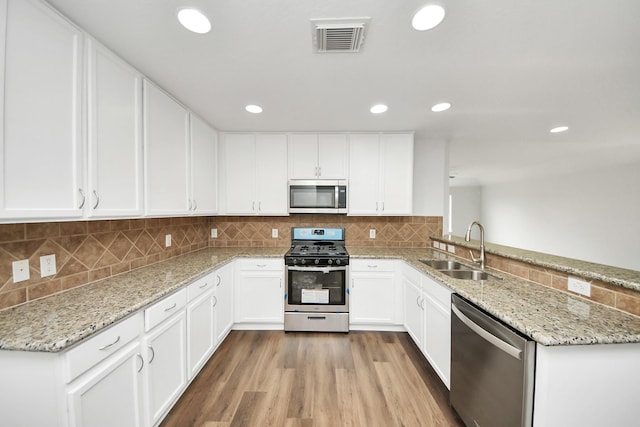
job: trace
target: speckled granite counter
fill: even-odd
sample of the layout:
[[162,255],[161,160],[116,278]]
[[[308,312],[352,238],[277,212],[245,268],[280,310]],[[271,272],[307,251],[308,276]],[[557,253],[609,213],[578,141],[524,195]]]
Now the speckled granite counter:
[[465,298],[471,301],[505,323],[529,336],[542,345],[602,344],[640,342],[640,318],[617,310],[576,298],[562,292],[504,274],[500,272],[494,272],[504,280],[473,281],[453,279],[420,262],[419,259],[448,258],[446,254],[428,249],[376,248],[360,248],[348,247],[351,258],[389,258],[402,259],[420,271],[434,278]]
[[[58,352],[130,315],[237,257],[282,257],[288,248],[239,248],[217,249],[211,248],[189,254],[126,273],[20,306],[0,311],[0,349],[49,352]],[[372,248],[347,248],[352,258],[387,258],[402,259],[417,269],[434,278],[511,326],[544,345],[555,345],[640,342],[640,318],[575,298],[558,291],[498,273],[505,280],[477,282],[453,279],[419,262],[419,259],[447,257],[442,253],[430,249]]]
[[80,287],[23,305],[0,311],[0,349],[11,350],[54,352],[60,351],[169,294],[211,271],[224,265],[236,257],[282,257],[288,248],[212,248],[191,253]]
[[[492,254],[546,268],[550,268],[558,271],[604,282],[634,290],[640,291],[640,271],[626,269],[553,255],[495,244],[485,242],[485,253]],[[432,240],[453,244],[478,251],[480,245],[479,241],[466,242],[463,237],[453,236],[431,237]]]

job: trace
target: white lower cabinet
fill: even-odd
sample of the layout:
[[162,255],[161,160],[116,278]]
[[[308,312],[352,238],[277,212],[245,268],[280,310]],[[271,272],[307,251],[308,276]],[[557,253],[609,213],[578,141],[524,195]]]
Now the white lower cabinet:
[[423,353],[444,384],[449,388],[450,384],[450,318],[451,314],[450,303],[452,291],[437,282],[405,264],[403,268],[402,283],[404,299],[404,326],[418,347]]
[[69,386],[67,392],[67,399],[69,407],[69,426],[74,427],[101,427],[124,426],[141,427],[146,425],[143,408],[143,380],[144,376],[142,372],[144,365],[140,344],[137,340],[127,346],[125,350],[111,357],[97,368],[84,375]]
[[283,259],[252,258],[238,261],[236,269],[235,292],[235,319],[236,327],[240,329],[282,329],[284,325],[284,294]]
[[146,372],[145,391],[148,417],[153,425],[164,415],[181,394],[187,383],[187,360],[186,317],[185,308],[187,301],[187,290],[183,289],[166,297],[145,310],[145,328],[147,332],[144,337],[143,342],[146,365]]
[[234,307],[233,264],[228,264],[215,271],[216,277],[216,303],[214,312],[215,320],[215,331],[216,337],[215,339],[216,345],[219,345],[229,333],[234,323]]
[[402,325],[402,291],[396,282],[396,260],[366,259],[351,259],[350,264],[349,307],[350,329],[377,329]]

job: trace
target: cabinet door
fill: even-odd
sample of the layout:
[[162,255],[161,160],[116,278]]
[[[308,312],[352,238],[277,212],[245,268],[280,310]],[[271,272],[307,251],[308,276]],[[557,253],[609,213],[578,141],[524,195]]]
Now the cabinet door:
[[214,294],[213,289],[187,305],[187,347],[188,369],[189,378],[193,378],[208,359],[212,353],[215,345],[215,323],[214,310],[217,300]]
[[393,273],[379,273],[373,274],[351,273],[351,286],[349,299],[350,305],[350,323],[359,324],[384,324],[388,325],[396,323],[396,296]]
[[87,210],[89,216],[113,217],[142,215],[142,131],[141,124],[142,94],[142,76],[135,70],[97,42],[89,40],[87,49],[88,57],[88,136],[89,144],[88,191]]
[[380,156],[382,181],[381,199],[382,205],[378,208],[381,214],[386,215],[410,215],[412,211],[413,189],[413,136],[410,134],[382,134],[381,139],[382,143]]
[[225,134],[224,139],[224,156],[225,178],[226,200],[226,213],[231,214],[253,214],[256,208],[255,199],[255,170],[256,166],[255,151],[255,138],[253,134]]
[[22,218],[81,217],[86,195],[83,181],[82,160],[84,147],[82,136],[82,33],[44,3],[27,0],[8,1],[7,13],[4,73],[4,131],[0,149],[2,169],[0,173],[0,216],[7,218]]
[[217,160],[218,152],[217,147],[218,143],[217,132],[201,119],[191,113],[191,189],[190,209],[193,214],[213,214],[218,212],[218,178]]
[[188,153],[189,149],[188,138],[188,125],[189,115],[187,110],[162,91],[145,80],[144,85],[144,137],[145,159],[145,185],[146,213],[150,215],[163,215],[184,214],[188,212]]
[[257,271],[246,271],[240,270],[237,282],[237,290],[235,296],[236,318],[236,322],[255,323],[281,323],[284,321],[283,286],[282,274]]
[[291,134],[289,137],[288,151],[289,167],[289,178],[294,179],[318,179],[318,136],[315,134]]
[[256,143],[255,148],[256,181],[255,185],[256,191],[256,213],[262,215],[287,215],[288,211],[287,204],[287,135],[269,134],[262,135],[258,134],[256,138]]
[[424,303],[420,285],[404,275],[403,280],[404,316],[404,325],[410,335],[416,344],[416,346],[422,350],[424,338],[423,336],[424,320]]
[[143,360],[140,351],[140,344],[136,342],[125,351],[109,358],[95,369],[71,383],[66,394],[69,408],[70,427],[77,427],[146,426],[143,415],[142,386],[142,377]]
[[451,333],[450,316],[450,310],[442,306],[426,293],[425,296],[425,334],[424,351],[427,358],[436,372],[447,387],[450,388],[450,337]]
[[349,179],[348,210],[350,215],[377,215],[380,202],[379,195],[380,178],[379,155],[379,136],[376,134],[351,134],[349,144]]
[[186,367],[186,316],[184,310],[164,322],[152,330],[146,337],[147,371],[147,380],[146,389],[148,413],[151,424],[155,424],[179,397],[187,382]]
[[216,345],[220,343],[226,336],[231,329],[234,320],[233,313],[234,302],[233,287],[233,269],[231,264],[230,264],[216,271],[216,302],[215,309]]
[[346,134],[318,134],[318,177],[321,179],[347,179],[348,175],[347,173],[348,163],[347,137]]

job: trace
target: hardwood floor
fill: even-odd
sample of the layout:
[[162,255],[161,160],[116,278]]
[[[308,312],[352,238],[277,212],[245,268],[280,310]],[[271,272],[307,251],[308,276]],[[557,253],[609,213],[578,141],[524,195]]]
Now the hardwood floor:
[[347,334],[313,333],[285,333],[281,331],[232,331],[162,423],[163,427],[205,427],[276,426],[280,427],[363,426],[464,426],[448,404],[448,392],[406,333],[376,332],[351,332]]

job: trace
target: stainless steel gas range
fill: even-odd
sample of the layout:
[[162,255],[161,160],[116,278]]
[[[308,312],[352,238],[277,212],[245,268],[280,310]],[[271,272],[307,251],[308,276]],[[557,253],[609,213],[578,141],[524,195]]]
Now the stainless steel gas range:
[[349,258],[345,245],[344,228],[313,228],[293,227],[291,248],[285,255],[286,279],[284,326],[285,331],[349,332],[348,268]]

